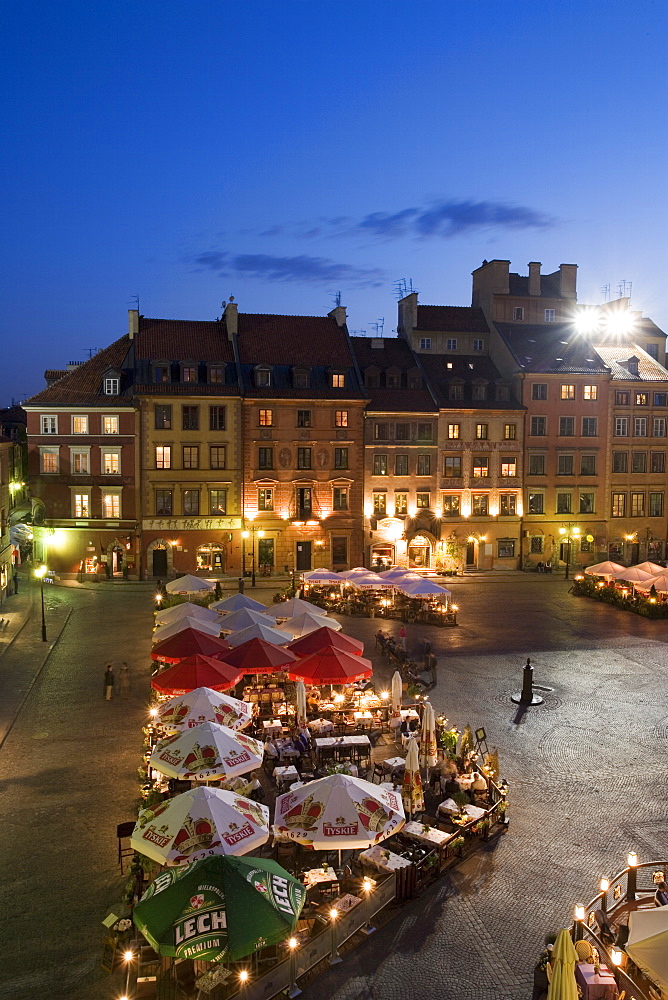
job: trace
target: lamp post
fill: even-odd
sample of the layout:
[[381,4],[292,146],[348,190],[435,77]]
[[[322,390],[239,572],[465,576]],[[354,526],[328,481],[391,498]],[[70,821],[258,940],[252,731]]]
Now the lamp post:
[[571,561],[571,547],[573,540],[577,540],[580,536],[581,532],[580,528],[570,523],[559,528],[559,533],[566,546],[565,552],[566,556],[565,563],[565,579],[569,579],[569,565]]
[[246,573],[246,540],[250,537],[250,533],[248,530],[244,530],[241,532],[242,544],[242,579],[245,579]]
[[339,954],[338,949],[336,930],[336,920],[339,914],[339,912],[334,906],[329,912],[331,923],[331,945],[330,966],[342,962],[342,958]]
[[252,564],[251,585],[254,589],[256,585],[256,565],[255,542],[256,533],[259,538],[263,538],[265,534],[265,531],[261,529],[256,531],[255,525],[251,525],[252,539]]
[[47,641],[45,613],[44,594],[43,585],[44,587],[44,577],[47,571],[47,567],[43,565],[34,569],[35,577],[39,579],[40,583],[41,609],[41,638],[43,642]]
[[126,997],[129,993],[129,985],[131,966],[132,962],[134,958],[134,952],[129,949],[124,952],[123,958],[126,963],[126,976],[125,991]]
[[288,988],[288,997],[292,1000],[303,992],[299,988],[296,981],[296,957],[295,953],[298,945],[298,940],[292,936],[288,942],[290,957],[290,984]]

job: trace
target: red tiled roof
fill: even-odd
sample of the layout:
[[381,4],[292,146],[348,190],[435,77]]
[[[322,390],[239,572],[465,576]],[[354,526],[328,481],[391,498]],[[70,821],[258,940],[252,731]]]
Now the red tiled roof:
[[488,333],[489,329],[482,309],[473,307],[452,306],[418,305],[416,329],[421,331],[475,333]]
[[52,369],[44,371],[44,376],[45,380],[50,381],[56,380],[61,378],[68,373],[68,369]]
[[113,407],[125,406],[132,407],[132,401],[128,397],[104,395],[102,391],[102,379],[104,372],[111,368],[121,369],[131,343],[129,336],[125,335],[76,368],[68,372],[54,384],[27,400],[25,405],[34,405],[47,404],[57,406],[92,406],[103,405]]
[[263,363],[296,366],[340,366],[346,368],[354,366],[344,329],[339,328],[332,316],[298,316],[238,313],[239,350],[242,363],[257,364]]
[[195,360],[203,362],[224,362],[233,360],[233,349],[224,324],[218,321],[206,321],[172,320],[148,318],[140,317],[139,333],[135,338],[135,354],[138,359],[167,360],[180,361]]
[[[635,345],[617,346],[601,345],[596,344],[595,348],[596,352],[611,370],[613,380],[648,381],[668,381],[668,371],[652,358],[643,350]],[[638,376],[633,375],[624,364],[634,355],[638,360]]]
[[366,388],[371,398],[367,407],[368,411],[391,412],[395,411],[405,413],[418,412],[425,413],[438,411],[438,407],[432,398],[430,393],[427,389],[413,390],[409,389],[373,388]]
[[[418,371],[418,366],[407,341],[402,337],[388,337],[374,338],[357,336],[350,339],[361,371],[372,366],[376,366],[381,369],[396,368],[406,371]],[[373,347],[373,343],[381,343],[383,347]]]

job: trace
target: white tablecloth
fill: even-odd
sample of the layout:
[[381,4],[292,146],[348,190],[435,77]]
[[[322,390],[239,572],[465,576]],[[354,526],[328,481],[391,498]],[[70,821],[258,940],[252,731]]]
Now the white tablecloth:
[[371,747],[369,737],[364,735],[347,735],[340,737],[332,737],[316,738],[315,743],[318,749],[329,747],[358,746]]
[[338,877],[335,871],[331,868],[325,869],[321,868],[317,868],[304,872],[303,877],[303,884],[307,887],[322,883],[338,882]]
[[315,733],[325,733],[333,731],[333,723],[331,720],[321,719],[316,719],[308,722],[308,728]]
[[411,866],[411,862],[407,859],[400,856],[379,845],[377,845],[359,854],[359,859],[367,862],[382,871],[392,871],[397,869]]
[[411,838],[428,845],[433,846],[442,846],[455,835],[447,833],[431,826],[426,832],[423,828],[423,824],[414,821],[405,825],[402,832]]
[[274,774],[275,779],[279,784],[292,779],[299,780],[299,775],[297,769],[292,765],[285,765],[287,766],[275,767]]

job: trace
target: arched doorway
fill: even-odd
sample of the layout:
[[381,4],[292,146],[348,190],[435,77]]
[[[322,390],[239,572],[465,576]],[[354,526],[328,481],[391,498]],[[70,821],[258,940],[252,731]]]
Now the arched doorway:
[[225,557],[226,553],[223,545],[216,542],[208,542],[198,546],[196,553],[196,564],[197,570],[201,570],[223,574],[225,571]]
[[171,576],[173,567],[173,553],[171,543],[164,539],[156,539],[147,546],[147,574],[153,577],[162,578]]
[[408,542],[408,562],[409,568],[420,569],[429,569],[431,565],[432,541],[423,534],[417,534]]

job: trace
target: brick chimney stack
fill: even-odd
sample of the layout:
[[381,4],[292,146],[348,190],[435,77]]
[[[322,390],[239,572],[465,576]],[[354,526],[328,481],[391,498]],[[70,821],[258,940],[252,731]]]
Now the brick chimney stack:
[[230,296],[230,299],[225,308],[224,313],[224,317],[227,331],[228,339],[232,340],[234,336],[238,333],[238,310],[236,302],[234,300],[234,296]]
[[139,309],[128,309],[128,331],[129,339],[132,341],[139,331]]
[[528,290],[530,296],[540,296],[541,292],[541,278],[540,274],[541,266],[541,262],[530,262],[528,266],[529,268],[529,273]]

